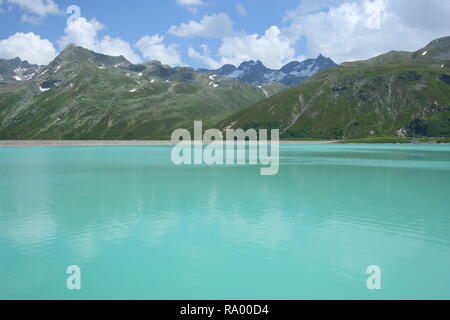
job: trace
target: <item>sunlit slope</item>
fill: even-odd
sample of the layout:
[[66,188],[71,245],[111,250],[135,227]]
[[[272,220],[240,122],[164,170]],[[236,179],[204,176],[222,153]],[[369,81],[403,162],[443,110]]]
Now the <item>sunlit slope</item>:
[[324,138],[333,139],[401,135],[450,136],[450,38],[443,38],[434,41],[424,48],[414,53],[400,52],[391,52],[369,60],[349,63],[320,72],[299,86],[282,92],[242,110],[234,114],[217,125],[222,128],[228,127],[239,128],[279,128],[283,138]]
[[199,73],[190,68],[182,67],[171,68],[156,62],[150,62],[143,65],[133,65],[124,58],[103,55],[72,45],[64,50],[58,57],[30,81],[4,84],[0,86],[0,139],[168,139],[175,128],[193,126],[193,120],[204,120],[206,124],[212,124],[240,109],[286,88],[280,84],[271,84],[260,88],[222,77]]

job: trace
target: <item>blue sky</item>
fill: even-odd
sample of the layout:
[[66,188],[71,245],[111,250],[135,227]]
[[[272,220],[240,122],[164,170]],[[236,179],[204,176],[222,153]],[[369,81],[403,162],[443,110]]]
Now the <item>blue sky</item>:
[[[289,61],[315,57],[320,53],[330,57],[338,63],[351,60],[366,59],[390,50],[417,50],[435,38],[450,35],[450,1],[442,0],[247,0],[86,0],[82,1],[50,0],[0,0],[0,58],[11,58],[18,56],[33,63],[44,64],[52,59],[70,42],[98,52],[113,55],[122,55],[136,63],[148,60],[159,60],[166,64],[216,68],[226,63],[238,64],[249,59],[260,60],[269,67],[278,68]],[[68,14],[67,9],[71,4],[77,7]]]

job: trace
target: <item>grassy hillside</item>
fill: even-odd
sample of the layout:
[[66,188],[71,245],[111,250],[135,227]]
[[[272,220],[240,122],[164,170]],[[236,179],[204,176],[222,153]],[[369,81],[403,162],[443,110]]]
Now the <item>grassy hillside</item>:
[[299,86],[282,92],[238,112],[218,123],[219,128],[231,127],[236,128],[280,128],[282,138],[311,138],[334,139],[394,136],[435,136],[446,137],[450,136],[450,38],[443,38],[432,42],[425,48],[413,53],[393,52],[365,61],[349,63],[320,72]]
[[157,62],[151,62],[144,65],[133,65],[124,58],[101,55],[79,47],[69,46],[46,68],[41,69],[40,74],[29,81],[9,83],[0,86],[0,139],[168,139],[174,129],[181,127],[191,127],[194,120],[204,120],[207,124],[213,124],[239,110],[286,88],[279,84],[271,84],[260,88],[229,79],[195,72],[190,68],[164,66]]

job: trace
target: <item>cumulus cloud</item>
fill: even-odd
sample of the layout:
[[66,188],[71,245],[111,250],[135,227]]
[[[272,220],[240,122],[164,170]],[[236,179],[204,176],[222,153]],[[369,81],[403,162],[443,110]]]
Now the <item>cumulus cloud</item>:
[[182,24],[178,26],[171,26],[168,32],[180,37],[199,36],[210,38],[221,38],[229,36],[234,33],[233,28],[233,22],[226,14],[220,13],[218,14],[214,14],[210,16],[204,16],[200,22],[195,21],[191,21],[185,24]]
[[37,35],[31,32],[29,33],[21,33],[19,32],[6,39],[0,40],[0,58],[10,59],[18,57],[31,63],[41,65],[47,64],[56,57],[57,53],[52,43],[46,39],[42,39]]
[[[255,34],[248,34],[244,32],[235,32],[233,26],[233,22],[225,13],[220,13],[209,16],[205,16],[199,21],[192,21],[177,26],[173,26],[169,29],[169,33],[182,37],[190,37],[195,36],[207,38],[214,38],[221,39],[221,44],[217,52],[216,57],[212,57],[208,46],[204,44],[200,46],[200,50],[197,50],[192,47],[188,49],[188,56],[193,59],[212,68],[216,68],[224,64],[231,64],[238,65],[244,61],[251,60],[260,60],[269,67],[278,68],[295,58],[295,51],[293,47],[294,41],[289,37],[285,36],[279,28],[275,26],[268,28],[263,35]],[[242,14],[247,13],[242,10]],[[241,9],[245,10],[242,6]]]
[[263,61],[268,67],[275,68],[280,68],[285,63],[294,58],[295,50],[292,48],[290,40],[284,36],[282,34],[278,27],[272,26],[266,30],[264,35],[260,36],[256,34],[224,38],[221,47],[219,48],[219,52],[222,62],[226,63],[237,64],[243,61],[251,59],[257,59]]
[[99,39],[98,33],[106,27],[94,18],[88,20],[81,16],[81,9],[77,6],[73,5],[68,7],[67,13],[72,15],[67,20],[67,24],[65,30],[65,35],[58,40],[58,44],[61,49],[64,49],[68,44],[73,43],[79,46],[101,53],[114,56],[122,55],[131,62],[136,63],[141,61],[140,57],[134,53],[133,49],[129,43],[119,38],[115,38],[107,35]]
[[283,35],[278,27],[272,26],[265,31],[264,35],[259,36],[258,34],[247,35],[247,34],[228,37],[224,38],[218,51],[219,59],[215,60],[209,56],[209,53],[203,45],[201,53],[191,48],[188,53],[190,57],[207,65],[214,68],[219,65],[228,64],[238,65],[244,61],[251,60],[261,60],[267,66],[271,68],[279,68],[291,60],[295,59],[295,50],[292,46],[292,41]]
[[201,52],[198,51],[193,48],[192,47],[188,49],[188,56],[193,59],[200,62],[205,65],[213,69],[217,69],[221,67],[221,65],[220,61],[217,61],[213,59],[210,55],[209,47],[205,44],[203,44],[199,47],[201,48]]
[[144,36],[137,42],[135,46],[141,51],[143,56],[150,60],[158,60],[164,64],[175,65],[182,65],[181,56],[177,50],[177,46],[174,44],[164,45],[164,37],[157,34],[152,36]]
[[293,42],[302,39],[306,40],[309,56],[321,53],[331,57],[338,62],[366,59],[393,50],[401,50],[414,51],[436,38],[448,35],[450,28],[450,2],[445,0],[367,0],[337,1],[332,3],[326,0],[316,2],[304,0],[298,9],[288,13],[286,18],[291,21],[290,28],[284,32]]

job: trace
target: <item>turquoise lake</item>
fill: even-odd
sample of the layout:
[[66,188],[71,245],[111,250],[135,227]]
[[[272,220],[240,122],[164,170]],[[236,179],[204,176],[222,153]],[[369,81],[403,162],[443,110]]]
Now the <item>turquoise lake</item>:
[[[450,299],[450,145],[281,145],[280,150],[280,170],[276,176],[260,176],[258,166],[174,166],[170,159],[171,146],[18,148],[0,148],[0,299]],[[377,264],[381,269],[382,290],[368,290],[366,268]],[[81,269],[81,290],[68,290],[66,268],[77,264]]]

